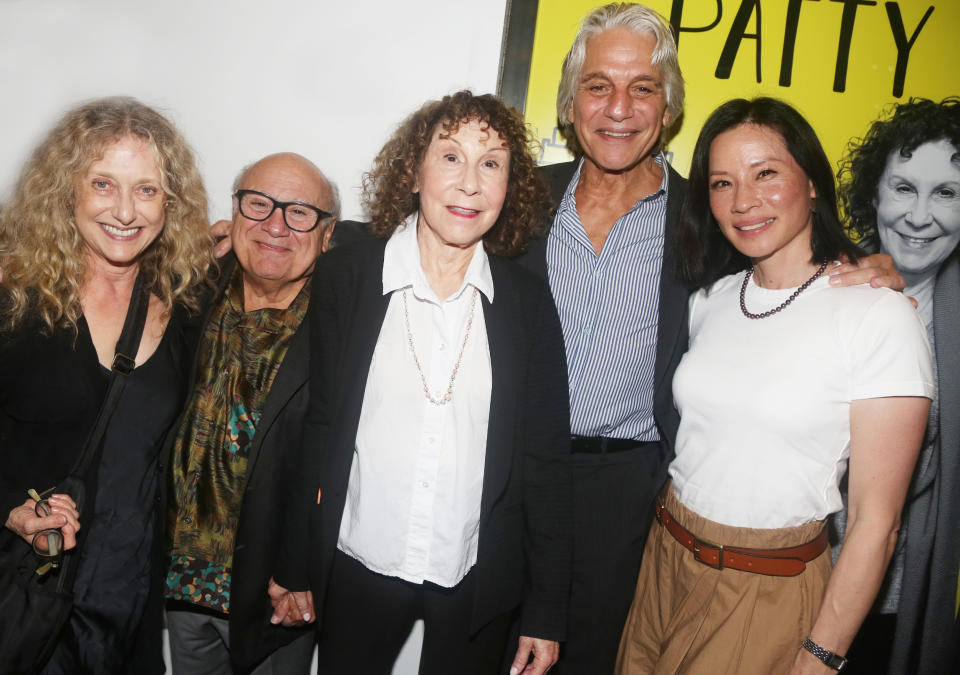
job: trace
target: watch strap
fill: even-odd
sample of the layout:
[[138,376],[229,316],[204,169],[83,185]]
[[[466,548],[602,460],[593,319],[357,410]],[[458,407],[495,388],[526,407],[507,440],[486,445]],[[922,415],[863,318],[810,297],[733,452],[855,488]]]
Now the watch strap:
[[802,642],[802,648],[809,652],[828,667],[839,672],[845,668],[848,662],[846,658],[822,647],[808,637]]

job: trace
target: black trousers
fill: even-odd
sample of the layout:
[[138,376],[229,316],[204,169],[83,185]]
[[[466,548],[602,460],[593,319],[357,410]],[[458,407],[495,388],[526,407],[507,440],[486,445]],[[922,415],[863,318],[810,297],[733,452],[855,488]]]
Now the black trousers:
[[633,598],[645,542],[652,520],[653,502],[664,480],[663,452],[659,443],[644,443],[636,448],[609,454],[573,454],[574,545],[572,581],[567,640],[561,647],[560,661],[550,672],[566,675],[607,675],[612,673],[623,627]]
[[419,670],[420,675],[459,673],[482,675],[496,673],[504,650],[513,613],[498,617],[471,635],[470,628],[474,591],[474,575],[472,571],[454,588],[448,589],[430,583],[416,584],[372,572],[348,555],[337,550],[330,576],[318,646],[318,673],[329,675],[361,673],[365,675],[390,674],[396,659],[416,619],[424,619],[424,637]]

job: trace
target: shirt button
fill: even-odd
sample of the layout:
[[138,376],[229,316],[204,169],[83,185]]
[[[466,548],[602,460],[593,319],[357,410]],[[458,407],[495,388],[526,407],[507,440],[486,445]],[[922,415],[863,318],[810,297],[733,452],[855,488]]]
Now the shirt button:
[[183,522],[187,524],[190,524],[192,521],[192,519],[188,516],[183,518]]
[[438,346],[438,350],[443,351],[445,348],[445,344],[441,343]]
[[429,483],[427,481],[423,481],[421,484],[423,488],[427,488],[429,487]]

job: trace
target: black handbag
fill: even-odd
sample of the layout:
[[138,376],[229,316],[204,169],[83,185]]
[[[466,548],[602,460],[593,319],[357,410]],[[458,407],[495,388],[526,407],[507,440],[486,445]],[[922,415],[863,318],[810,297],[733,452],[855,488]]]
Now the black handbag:
[[[73,589],[80,548],[85,530],[80,529],[76,547],[65,553],[59,566],[42,575],[36,572],[41,561],[34,553],[32,547],[12,531],[0,526],[0,675],[32,675],[40,671],[52,655],[73,604]],[[94,425],[68,476],[56,486],[55,491],[72,496],[80,513],[93,512],[94,495],[89,493],[85,477],[99,459],[103,436],[120,397],[128,375],[133,372],[149,304],[142,277],[137,276],[121,335],[117,344],[107,391]]]

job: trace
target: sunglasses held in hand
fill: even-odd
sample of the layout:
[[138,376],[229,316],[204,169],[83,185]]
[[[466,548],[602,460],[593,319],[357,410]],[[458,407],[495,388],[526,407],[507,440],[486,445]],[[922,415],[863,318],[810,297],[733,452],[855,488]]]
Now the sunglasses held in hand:
[[[42,561],[35,574],[42,576],[46,574],[51,570],[59,567],[62,556],[63,536],[60,529],[44,529],[35,534],[32,541],[33,552]],[[36,503],[35,512],[38,517],[46,517],[52,515],[52,511],[47,499],[31,488],[27,493]],[[53,491],[52,487],[44,493],[44,495]]]

